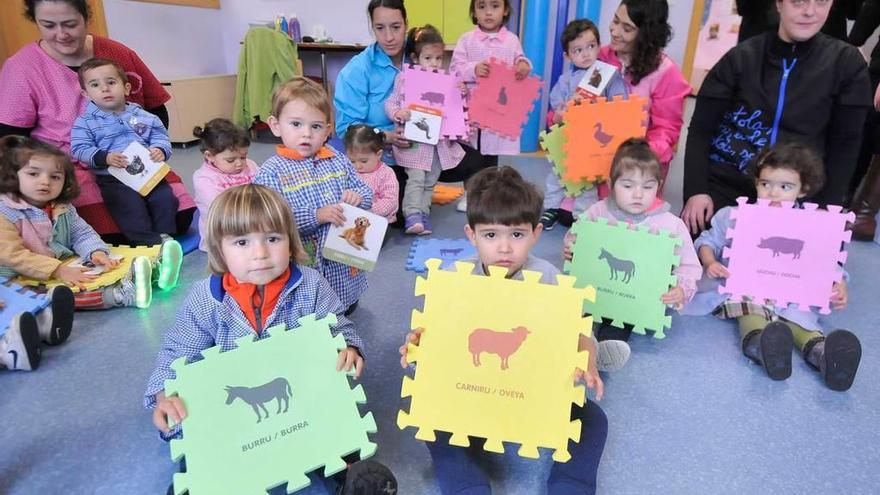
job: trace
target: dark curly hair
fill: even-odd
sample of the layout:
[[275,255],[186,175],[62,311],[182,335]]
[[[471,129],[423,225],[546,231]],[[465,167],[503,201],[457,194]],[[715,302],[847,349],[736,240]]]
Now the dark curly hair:
[[56,3],[60,2],[67,3],[81,14],[86,22],[91,18],[92,13],[91,9],[86,0],[24,0],[24,16],[32,22],[36,22],[35,13],[36,5],[43,2],[51,2]]
[[350,152],[356,152],[364,150],[368,150],[369,152],[376,153],[382,150],[385,144],[386,138],[384,132],[371,126],[363,124],[357,124],[348,127],[343,139],[346,150]]
[[668,7],[667,0],[622,0],[621,5],[626,6],[628,15],[639,30],[631,60],[631,64],[627,69],[627,73],[630,77],[633,85],[639,84],[642,79],[656,70],[660,66],[662,52],[672,38],[672,29],[668,22]]
[[18,171],[27,164],[33,156],[47,156],[55,159],[64,174],[64,182],[60,195],[53,201],[62,202],[69,202],[78,196],[80,191],[79,186],[76,180],[74,166],[68,155],[56,147],[31,138],[22,136],[11,135],[0,139],[0,193],[9,193],[20,197],[20,187],[18,177]]
[[815,150],[805,144],[799,143],[782,143],[764,149],[750,164],[748,171],[756,180],[760,177],[761,171],[767,168],[791,170],[799,174],[801,185],[801,191],[807,197],[811,196],[821,189],[825,181],[825,174],[824,163]]
[[196,126],[193,130],[193,135],[201,140],[200,145],[200,150],[215,155],[231,149],[237,149],[249,147],[251,143],[247,131],[225,118],[215,118],[206,123],[203,127]]

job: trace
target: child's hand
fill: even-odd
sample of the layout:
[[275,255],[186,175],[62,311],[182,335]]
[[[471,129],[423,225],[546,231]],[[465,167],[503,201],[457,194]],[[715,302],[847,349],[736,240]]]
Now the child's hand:
[[577,383],[584,382],[588,388],[595,390],[595,401],[601,401],[604,394],[604,383],[600,377],[595,367],[588,367],[590,368],[586,372],[577,367],[575,370],[575,382]]
[[164,151],[158,148],[152,147],[154,148],[149,148],[150,155],[150,159],[155,162],[164,162],[166,158]]
[[420,335],[424,329],[420,328],[417,328],[407,334],[406,339],[404,345],[399,348],[399,352],[401,355],[401,360],[400,360],[402,368],[406,369],[409,365],[406,359],[408,347],[408,344],[418,345],[420,341]]
[[569,232],[565,236],[563,242],[563,249],[562,254],[565,261],[571,261],[573,257],[572,247],[575,241],[575,235]]
[[521,60],[517,63],[516,67],[515,80],[521,80],[527,77],[531,71],[531,67],[525,60]]
[[393,130],[391,131],[384,131],[386,138],[386,143],[399,148],[408,148],[412,146],[412,144],[404,135],[404,131],[402,127],[398,126]]
[[90,260],[96,265],[99,265],[110,269],[118,267],[120,264],[121,260],[114,259],[109,257],[106,252],[100,251],[96,251],[90,256]]
[[565,108],[560,108],[554,112],[553,118],[553,122],[554,124],[558,124],[562,123],[565,112]]
[[331,223],[336,226],[340,226],[344,224],[345,218],[342,207],[338,204],[331,204],[317,209],[316,214],[316,219],[319,224]]
[[156,394],[156,406],[153,412],[153,423],[156,428],[165,433],[171,432],[168,423],[169,419],[178,425],[187,417],[187,413],[182,401],[176,396],[166,397],[164,391]]
[[833,294],[831,300],[832,309],[837,310],[842,310],[846,308],[848,301],[848,295],[846,282],[842,280],[833,284]]
[[396,112],[394,116],[394,120],[400,123],[408,122],[411,118],[411,113],[409,109],[401,109]]
[[363,199],[361,195],[354,191],[350,190],[346,190],[342,192],[341,202],[357,207],[362,203]]
[[339,352],[338,357],[336,371],[350,371],[354,367],[355,371],[354,378],[357,379],[361,376],[363,370],[364,360],[360,355],[356,348],[350,346]]
[[468,94],[468,88],[465,82],[461,81],[458,85],[462,95],[464,96]]
[[119,168],[124,168],[128,166],[128,160],[124,154],[114,152],[110,152],[107,156],[107,162],[108,166]]
[[728,278],[730,275],[728,269],[721,262],[715,261],[707,266],[705,270],[706,275],[712,279],[723,278]]
[[479,63],[475,66],[475,75],[478,77],[488,77],[489,75],[490,67],[488,63],[484,61]]
[[52,278],[61,279],[66,285],[78,287],[81,290],[87,290],[84,284],[95,280],[98,276],[85,273],[92,270],[89,268],[81,267],[77,268],[64,265],[60,265],[52,274]]
[[661,300],[664,304],[672,306],[675,310],[680,310],[684,305],[684,290],[677,286],[672,288],[667,292],[661,296]]

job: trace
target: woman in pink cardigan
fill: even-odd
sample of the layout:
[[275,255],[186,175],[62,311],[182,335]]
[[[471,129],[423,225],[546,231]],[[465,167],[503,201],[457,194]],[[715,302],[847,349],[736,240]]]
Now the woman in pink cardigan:
[[662,51],[671,38],[671,28],[668,23],[668,6],[666,0],[622,0],[613,18],[610,29],[611,44],[601,47],[598,59],[617,67],[623,75],[630,95],[636,94],[648,99],[648,125],[646,138],[651,148],[660,159],[664,182],[668,173],[669,165],[673,158],[683,123],[684,99],[691,92],[691,88],[674,62]]

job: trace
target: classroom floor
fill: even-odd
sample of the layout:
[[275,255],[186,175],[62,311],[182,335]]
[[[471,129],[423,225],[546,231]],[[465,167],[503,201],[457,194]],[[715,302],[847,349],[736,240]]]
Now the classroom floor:
[[[880,431],[877,427],[880,393],[878,360],[880,315],[872,288],[880,271],[880,245],[855,241],[849,245],[850,307],[832,318],[835,326],[852,329],[863,341],[862,367],[851,390],[843,393],[826,390],[818,375],[795,354],[792,377],[785,382],[774,382],[740,353],[735,325],[709,317],[675,317],[664,341],[633,335],[633,358],[623,370],[605,377],[606,397],[600,403],[609,418],[609,436],[599,472],[599,493],[620,494],[668,493],[683,494],[715,494],[876,493],[880,484]],[[0,372],[0,494],[21,495],[64,492],[78,494],[164,494],[175,468],[167,444],[159,439],[142,404],[142,393],[164,333],[192,282],[206,276],[206,255],[198,252],[186,256],[180,288],[170,293],[157,293],[149,310],[124,309],[77,314],[72,338],[63,346],[46,349],[38,372]],[[401,494],[438,494],[427,450],[412,430],[400,431],[396,425],[402,371],[397,350],[408,328],[411,310],[418,305],[413,294],[415,275],[404,268],[412,239],[393,229],[354,319],[368,347],[364,387],[379,430],[374,439],[379,445],[376,459],[388,465],[397,475]],[[489,453],[487,463],[496,494],[540,494],[550,466],[549,451],[540,462],[518,458],[512,445],[505,456]],[[461,237],[465,217],[449,205],[434,208],[435,237]],[[543,235],[534,253],[561,267],[560,248],[565,229],[559,227]],[[541,158],[505,158],[530,179],[541,186],[549,165]],[[186,179],[201,162],[197,148],[178,150],[172,164]],[[270,144],[255,144],[250,156],[260,163],[273,152]],[[678,209],[680,177],[672,177],[667,195]],[[300,493],[321,493],[310,488]]]

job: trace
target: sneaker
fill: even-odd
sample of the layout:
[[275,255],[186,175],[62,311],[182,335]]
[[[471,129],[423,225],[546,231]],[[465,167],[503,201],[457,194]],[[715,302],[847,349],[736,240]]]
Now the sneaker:
[[422,232],[418,233],[421,235],[430,235],[433,231],[429,216],[429,214],[425,214],[423,213],[421,217],[423,228]]
[[559,217],[559,209],[551,209],[545,210],[540,219],[540,222],[543,227],[543,230],[547,231],[552,230],[558,221]]
[[375,461],[367,460],[362,460],[355,463],[348,467],[345,473],[345,478],[338,493],[341,495],[397,495],[397,481],[392,472],[384,465]]
[[466,212],[467,210],[467,193],[465,193],[456,204],[456,210],[459,212]]
[[168,290],[173,289],[177,285],[183,258],[183,253],[181,245],[175,240],[169,238],[162,243],[158,260],[158,271],[157,286],[162,290]]
[[564,227],[569,228],[573,225],[574,221],[574,217],[572,212],[567,210],[561,209],[558,212],[558,223]]
[[596,359],[598,371],[611,372],[621,369],[629,360],[631,353],[631,349],[627,342],[619,340],[605,340],[597,344],[597,354]]
[[116,286],[114,291],[116,299],[116,303],[121,306],[135,306],[142,309],[148,308],[152,300],[152,267],[149,259],[144,256],[139,256],[133,259],[131,269],[128,275],[121,280]]
[[0,364],[11,370],[34,370],[38,368],[41,357],[39,342],[40,338],[35,317],[30,312],[23,312],[13,317],[6,332],[0,338]]
[[783,322],[775,321],[768,324],[757,337],[759,339],[758,350],[761,359],[761,363],[769,377],[774,380],[785,380],[791,376],[791,358],[793,342],[793,337],[790,328]]
[[820,360],[820,369],[827,387],[836,391],[845,391],[851,387],[858,369],[862,352],[859,340],[852,332],[845,330],[835,330],[827,335],[824,342],[824,359]]
[[405,221],[405,234],[421,234],[424,230],[424,226],[422,222],[422,213],[413,213],[406,216]]
[[64,285],[52,287],[45,296],[50,300],[50,305],[36,315],[36,322],[39,335],[42,341],[49,345],[57,345],[66,341],[71,333],[74,316],[75,305],[74,294],[70,288]]

